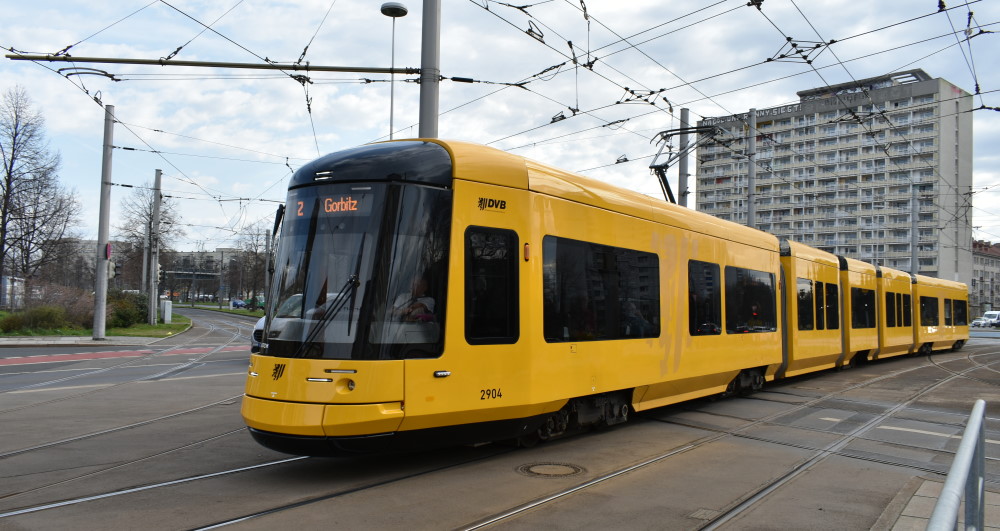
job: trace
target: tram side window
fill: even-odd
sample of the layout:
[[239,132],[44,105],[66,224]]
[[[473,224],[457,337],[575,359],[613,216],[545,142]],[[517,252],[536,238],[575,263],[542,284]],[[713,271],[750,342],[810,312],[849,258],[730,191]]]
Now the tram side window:
[[816,301],[816,330],[823,330],[825,322],[825,308],[824,295],[825,291],[824,287],[824,283],[817,281],[815,293]]
[[470,227],[466,230],[465,271],[466,340],[471,344],[514,344],[519,338],[518,253],[518,238],[515,231],[480,227]]
[[896,307],[896,326],[902,327],[907,325],[904,325],[903,306],[903,295],[899,293],[895,293]]
[[814,330],[814,298],[813,283],[810,279],[797,278],[797,297],[798,319],[798,330]]
[[726,266],[725,271],[726,293],[726,333],[748,333],[773,332],[777,330],[776,319],[774,274],[745,268]]
[[718,264],[694,260],[690,260],[688,270],[689,296],[689,332],[692,336],[699,335],[721,335],[721,307],[720,268]]
[[936,297],[920,296],[920,326],[939,326],[939,321],[938,300]]
[[945,326],[953,326],[952,313],[952,299],[944,299],[944,316]]
[[852,321],[851,326],[856,329],[875,328],[876,324],[875,314],[876,302],[875,294],[874,290],[852,287],[851,290],[851,305]]
[[953,300],[953,306],[954,326],[964,326],[968,325],[967,312],[967,301],[963,300]]
[[839,320],[839,289],[837,284],[831,283],[827,283],[825,287],[826,295],[826,322],[828,330],[838,330],[840,325]]
[[657,337],[660,333],[659,268],[658,257],[652,253],[545,235],[543,239],[543,290],[544,334],[547,342],[604,340]]
[[897,327],[896,312],[896,294],[888,291],[885,296],[886,302],[885,310],[886,314],[886,327]]
[[904,294],[902,299],[903,317],[903,326],[908,327],[912,327],[912,311],[911,294]]

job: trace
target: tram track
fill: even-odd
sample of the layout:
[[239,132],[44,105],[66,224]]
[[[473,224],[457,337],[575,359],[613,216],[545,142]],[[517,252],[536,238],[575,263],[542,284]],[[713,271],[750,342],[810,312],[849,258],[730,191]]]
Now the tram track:
[[[879,376],[809,400],[792,408],[746,423],[733,429],[717,430],[715,434],[692,442],[641,462],[606,474],[576,486],[518,506],[488,518],[459,528],[465,531],[483,529],[610,480],[705,446],[727,437],[747,437],[743,431],[797,411],[814,406],[846,392],[864,387],[917,370],[940,366],[935,363],[928,363]],[[796,465],[780,477],[757,489],[727,510],[707,521],[699,529],[714,530],[737,517],[764,499],[770,494],[784,486],[833,455],[838,455],[852,459],[875,461],[839,451],[863,434],[933,390],[957,379],[965,377],[965,373],[982,368],[978,366],[961,371],[945,370],[952,374],[941,380],[925,385],[905,400],[870,419],[855,429],[822,448],[796,447],[810,451],[814,451],[814,455]],[[903,464],[889,462],[890,465],[911,468]],[[934,470],[918,469],[927,472],[940,473]],[[695,428],[706,430],[702,425]],[[757,438],[769,443],[776,442]]]
[[[745,423],[733,429],[719,430],[712,434],[633,464],[621,467],[564,490],[534,500],[530,500],[485,519],[469,523],[458,528],[465,530],[483,529],[598,485],[691,451],[711,444],[727,437],[743,437],[769,443],[791,446],[787,443],[751,436],[741,432],[801,409],[809,408],[850,391],[902,376],[910,372],[936,366],[935,364],[925,363],[915,367],[909,367],[878,376],[814,398],[784,411]],[[813,456],[800,463],[779,478],[752,493],[719,517],[705,524],[704,529],[713,529],[736,517],[775,490],[780,488],[832,455],[902,467],[928,473],[940,473],[935,469],[863,457],[840,451],[848,444],[870,429],[934,389],[963,376],[964,371],[956,371],[947,378],[925,385],[900,404],[887,410],[830,444],[823,447],[796,445],[798,449],[814,452]],[[290,503],[282,504],[196,528],[200,530],[216,529],[334,499],[339,497],[389,486],[395,483],[440,472],[494,457],[512,451],[510,448],[489,455],[419,471],[389,479],[368,483],[347,489],[324,493]],[[214,474],[187,478],[183,481],[188,482],[252,470],[249,468],[240,468]],[[176,484],[174,481],[145,487],[152,488]],[[272,462],[267,465],[290,462],[285,460]],[[692,426],[699,429],[713,431],[703,426]],[[93,498],[80,498],[80,503]],[[974,366],[965,372],[980,368]]]
[[173,419],[185,415],[205,410],[209,408],[221,405],[230,405],[244,395],[240,394],[207,404],[154,418],[115,427],[33,446],[3,453],[0,453],[0,460],[30,452],[79,441],[147,425],[164,420]]
[[[232,335],[222,344],[216,346],[192,359],[182,362],[166,364],[171,367],[153,375],[144,375],[124,381],[115,383],[110,383],[94,389],[52,399],[0,410],[0,415],[59,402],[76,399],[139,382],[157,379],[177,371],[186,369],[214,354],[221,352],[242,336],[238,333],[224,332]],[[201,339],[207,335],[223,329],[212,323],[208,323],[209,329],[193,340],[159,350],[106,367],[51,380],[16,387],[0,391],[0,395],[35,389],[40,389],[120,369],[138,367],[143,363],[169,355],[175,351],[192,347],[192,343]]]
[[[952,375],[927,385],[912,393],[910,397],[889,408],[884,412],[874,417],[820,450],[816,451],[814,455],[785,474],[754,492],[738,504],[708,522],[699,529],[714,530],[731,521],[761,501],[774,491],[788,484],[796,478],[833,455],[841,455],[854,459],[858,457],[848,454],[843,454],[839,452],[852,442],[858,439],[860,435],[867,432],[935,389],[960,378],[964,378],[966,372],[979,369],[979,366],[961,371],[945,370]],[[945,371],[939,364],[928,356],[929,364]]]
[[[963,370],[954,370],[928,360],[918,366],[902,368],[861,381],[807,400],[781,412],[748,422],[728,430],[722,430],[635,463],[622,466],[559,492],[525,502],[487,518],[467,524],[460,529],[477,529],[486,528],[559,500],[563,500],[597,485],[609,482],[728,437],[741,437],[773,444],[793,445],[739,432],[774,420],[779,417],[835,398],[851,402],[849,398],[840,398],[844,393],[890,379],[903,377],[914,371],[936,368],[949,374],[945,377],[923,386],[895,407],[826,446],[812,446],[798,445],[793,447],[815,453],[812,457],[801,462],[780,477],[750,494],[717,519],[704,524],[704,528],[714,529],[737,516],[832,455],[904,467],[908,465],[853,455],[841,450],[852,441],[862,439],[862,434],[936,388],[963,377],[969,372],[1000,363],[979,363]],[[495,457],[513,451],[507,448],[496,448],[495,452],[464,460],[319,494],[264,508],[195,529],[214,529],[224,527],[361,492],[376,492],[381,488],[422,476],[427,476]],[[224,476],[250,472],[264,468],[278,466],[308,458],[294,457],[171,480],[109,491],[102,493],[0,512],[0,519],[178,485],[188,485]],[[174,453],[210,441],[240,433],[240,429],[226,432],[84,474],[12,494],[0,499],[8,500],[17,496],[87,479],[132,465]],[[73,438],[77,440],[128,429],[222,404],[224,400],[187,411]],[[68,439],[24,450],[42,449],[72,441]],[[933,469],[910,467],[915,471],[937,473]],[[0,455],[1,459],[24,452],[19,451]],[[961,359],[940,360],[944,365]],[[704,426],[691,426],[698,429],[712,431]],[[967,354],[973,358],[981,355],[973,353]]]
[[[195,358],[184,362],[167,364],[168,368],[154,374],[149,374],[113,384],[103,385],[96,389],[12,408],[0,411],[1,415],[52,404],[84,398],[92,399],[95,394],[137,383],[161,380],[202,362],[208,357],[221,351],[241,337],[237,326],[235,333],[229,323],[206,322],[205,331],[178,344],[135,359],[96,371],[91,371],[86,374],[94,374],[137,364],[182,348],[189,348],[192,342],[200,342],[213,333],[217,334],[221,331],[229,336],[225,341]],[[0,453],[0,461],[69,444],[92,439],[204,412],[220,406],[233,405],[242,397],[242,393],[177,411],[112,427],[41,443]],[[141,456],[80,475],[2,495],[0,499],[6,499],[87,478],[212,441],[225,436],[245,432],[245,427],[220,433],[172,448]],[[72,378],[53,379],[49,383],[64,383]]]

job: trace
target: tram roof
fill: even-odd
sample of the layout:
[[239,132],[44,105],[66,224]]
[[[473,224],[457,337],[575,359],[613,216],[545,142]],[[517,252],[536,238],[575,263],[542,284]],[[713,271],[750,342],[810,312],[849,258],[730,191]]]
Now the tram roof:
[[968,288],[966,284],[960,282],[917,274],[916,279],[918,285],[937,287],[959,290],[967,290]]
[[446,148],[452,156],[456,178],[489,184],[523,189],[640,218],[691,231],[768,249],[778,250],[778,239],[771,234],[718,218],[595,179],[586,177],[483,145],[457,141],[430,140]]

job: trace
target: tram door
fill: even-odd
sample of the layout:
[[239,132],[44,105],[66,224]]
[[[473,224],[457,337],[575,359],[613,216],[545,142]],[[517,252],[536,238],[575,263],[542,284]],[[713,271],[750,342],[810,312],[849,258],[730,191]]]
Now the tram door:
[[402,429],[417,429],[434,425],[462,424],[492,420],[488,411],[517,406],[525,397],[515,378],[525,365],[510,358],[520,337],[520,294],[521,236],[513,229],[467,225],[464,231],[461,250],[453,248],[453,254],[461,253],[463,258],[450,274],[450,305],[445,355],[437,359],[412,359],[406,361],[406,417]]

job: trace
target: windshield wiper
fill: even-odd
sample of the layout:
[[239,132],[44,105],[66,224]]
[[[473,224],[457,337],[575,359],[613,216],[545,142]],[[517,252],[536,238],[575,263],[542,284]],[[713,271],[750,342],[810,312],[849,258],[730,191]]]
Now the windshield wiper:
[[360,280],[359,280],[365,241],[368,233],[363,233],[362,239],[360,244],[354,273],[349,280],[353,280],[351,287],[350,300],[350,304],[347,325],[347,335],[350,336],[355,306],[357,289],[360,284]]
[[350,336],[357,290],[360,285],[360,271],[362,263],[364,244],[368,233],[364,232],[359,249],[354,273],[350,275],[334,300],[329,303],[323,314],[293,355],[294,358],[300,356],[306,347],[314,342],[321,330],[343,309],[349,298],[350,303],[347,327],[347,335]]
[[297,357],[302,354],[307,345],[312,344],[325,325],[336,316],[346,303],[348,296],[347,290],[354,290],[360,284],[356,276],[352,274],[342,288],[335,299],[329,303],[323,314],[312,328],[307,336],[299,346],[292,357]]

